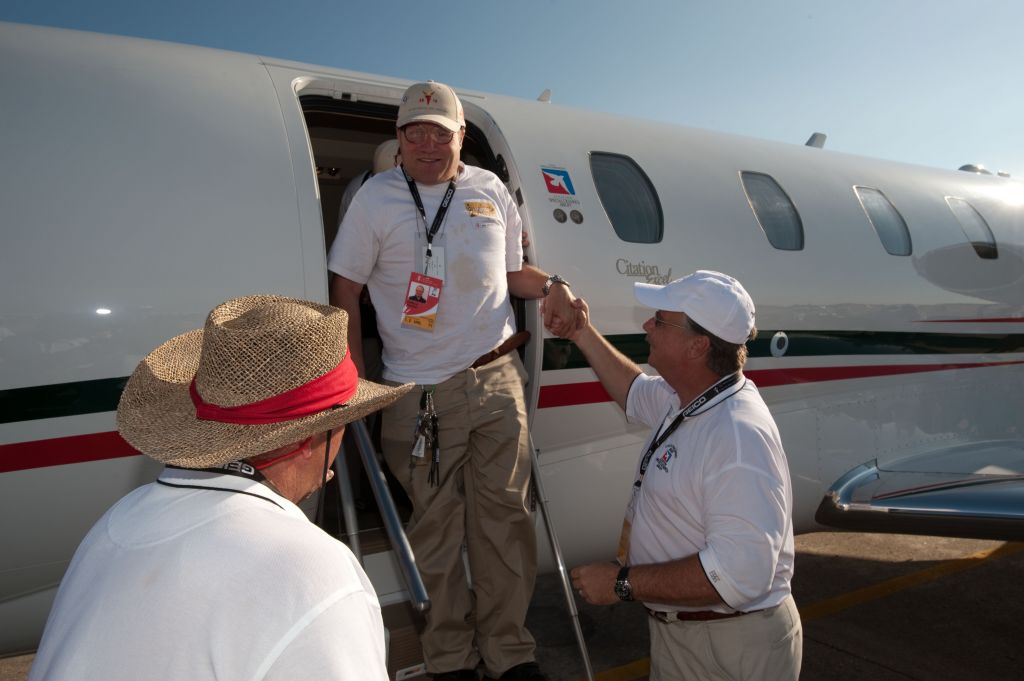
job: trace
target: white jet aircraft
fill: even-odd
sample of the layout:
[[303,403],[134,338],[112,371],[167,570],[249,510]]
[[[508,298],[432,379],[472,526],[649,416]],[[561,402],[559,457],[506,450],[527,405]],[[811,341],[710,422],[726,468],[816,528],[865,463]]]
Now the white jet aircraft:
[[[633,302],[633,281],[663,283],[701,267],[726,272],[740,279],[755,298],[759,330],[746,373],[763,392],[781,431],[793,475],[796,531],[842,528],[1024,540],[1024,184],[1012,178],[873,160],[808,145],[781,144],[462,90],[467,122],[464,161],[495,171],[517,200],[530,238],[529,261],[565,277],[589,301],[594,322],[624,354],[643,364],[647,350],[640,324],[651,314]],[[368,168],[375,145],[391,137],[404,81],[250,55],[66,30],[0,23],[0,517],[0,653],[34,649],[58,583],[79,540],[104,510],[127,491],[154,478],[157,466],[127,446],[115,432],[114,409],[126,378],[146,352],[174,334],[202,326],[206,312],[227,297],[266,292],[327,301],[326,249],[334,235],[339,200],[348,180]],[[548,504],[568,564],[612,555],[645,429],[627,423],[574,346],[544,334],[536,305],[520,301],[517,316],[534,338],[525,348],[531,423]],[[408,595],[385,546],[365,552],[366,566],[385,606],[400,607]]]

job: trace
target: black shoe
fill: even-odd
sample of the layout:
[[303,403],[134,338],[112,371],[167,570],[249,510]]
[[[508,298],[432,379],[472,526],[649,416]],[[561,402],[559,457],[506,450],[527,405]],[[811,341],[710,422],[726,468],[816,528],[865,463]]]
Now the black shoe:
[[479,679],[476,670],[468,670],[465,669],[461,670],[433,674],[431,678],[435,681],[478,681]]
[[[507,670],[501,675],[498,681],[548,681],[547,677],[540,670],[539,665],[534,661],[518,664]],[[488,681],[494,681],[489,678]]]

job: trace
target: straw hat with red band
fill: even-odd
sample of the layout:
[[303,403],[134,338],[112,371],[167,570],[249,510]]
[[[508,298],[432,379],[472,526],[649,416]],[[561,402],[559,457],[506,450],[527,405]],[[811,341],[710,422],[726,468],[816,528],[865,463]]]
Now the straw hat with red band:
[[335,307],[281,296],[259,295],[231,299],[217,306],[207,317],[204,329],[188,332],[163,343],[137,366],[122,393],[117,414],[119,432],[129,444],[155,460],[187,468],[204,468],[252,457],[356,420],[393,402],[411,389],[412,385],[388,387],[358,378],[347,348],[347,313]]

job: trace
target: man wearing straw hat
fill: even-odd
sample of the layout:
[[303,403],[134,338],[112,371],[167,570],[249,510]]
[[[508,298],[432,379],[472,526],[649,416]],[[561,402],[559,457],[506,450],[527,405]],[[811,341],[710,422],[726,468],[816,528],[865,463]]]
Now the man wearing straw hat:
[[347,547],[311,524],[296,504],[321,489],[340,444],[345,424],[393,402],[412,386],[385,387],[358,378],[346,344],[347,314],[330,306],[278,296],[252,296],[232,299],[214,308],[202,329],[182,334],[160,345],[138,365],[124,389],[117,411],[119,433],[136,449],[167,466],[155,482],[132,491],[106,512],[81,543],[62,582],[29,679],[387,679],[383,628],[378,601],[370,582]]

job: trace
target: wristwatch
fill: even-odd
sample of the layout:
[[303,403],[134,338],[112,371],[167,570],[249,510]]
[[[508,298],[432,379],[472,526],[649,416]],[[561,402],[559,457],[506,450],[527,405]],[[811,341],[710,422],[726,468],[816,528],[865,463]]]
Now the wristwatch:
[[614,587],[614,591],[617,597],[622,601],[633,601],[632,587],[628,578],[629,566],[623,566],[618,573]]
[[557,283],[562,284],[568,288],[572,288],[568,281],[563,278],[559,275],[555,274],[548,277],[542,287],[542,292],[545,297],[550,293],[551,286]]

